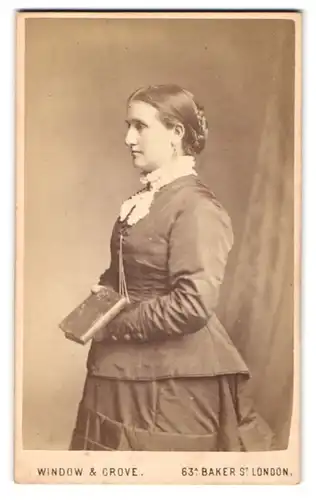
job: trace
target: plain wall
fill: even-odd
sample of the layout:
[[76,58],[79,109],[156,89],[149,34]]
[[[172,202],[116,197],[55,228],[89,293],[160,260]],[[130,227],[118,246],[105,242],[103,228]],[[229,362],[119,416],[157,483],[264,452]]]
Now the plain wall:
[[221,301],[225,301],[225,291],[229,286],[243,230],[267,96],[275,75],[274,56],[280,30],[292,32],[292,23],[287,21],[173,20],[91,20],[32,19],[26,22],[26,115],[25,186],[24,365],[23,369],[24,385],[23,425],[24,447],[31,449],[65,449],[68,445],[84,380],[87,349],[64,339],[58,325],[61,319],[84,298],[108,264],[110,233],[122,201],[139,187],[137,174],[133,169],[127,149],[124,145],[126,99],[131,92],[143,85],[167,82],[177,83],[191,90],[205,107],[210,127],[209,141],[200,163],[201,175],[231,215],[236,241],[228,265]]

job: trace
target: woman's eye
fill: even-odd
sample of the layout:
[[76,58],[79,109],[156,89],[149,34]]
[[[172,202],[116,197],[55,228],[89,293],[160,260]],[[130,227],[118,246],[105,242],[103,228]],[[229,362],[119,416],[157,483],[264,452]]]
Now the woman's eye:
[[135,121],[136,122],[128,123],[127,121],[127,128],[128,130],[133,129],[140,133],[141,132],[146,128],[146,125],[144,123]]
[[135,126],[136,130],[139,132],[143,130],[145,128],[143,124],[141,123],[136,123]]

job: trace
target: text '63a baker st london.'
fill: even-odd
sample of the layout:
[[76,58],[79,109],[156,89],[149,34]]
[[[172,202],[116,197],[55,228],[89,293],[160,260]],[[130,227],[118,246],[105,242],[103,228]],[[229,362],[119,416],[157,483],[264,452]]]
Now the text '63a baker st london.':
[[247,477],[251,476],[256,477],[275,477],[279,476],[287,477],[291,477],[292,475],[291,471],[286,467],[282,467],[242,466],[237,468],[235,467],[206,467],[181,467],[181,475],[184,477],[236,477]]

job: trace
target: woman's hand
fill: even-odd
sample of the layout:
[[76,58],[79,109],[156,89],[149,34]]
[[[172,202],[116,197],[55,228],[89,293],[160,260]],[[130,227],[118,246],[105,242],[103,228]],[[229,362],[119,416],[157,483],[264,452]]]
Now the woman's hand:
[[97,342],[101,342],[105,340],[109,337],[109,333],[107,330],[107,325],[96,332],[93,338],[93,340]]
[[116,341],[118,338],[118,332],[119,334],[117,327],[116,328],[114,323],[112,326],[112,322],[116,320],[113,320],[105,326],[101,328],[95,333],[94,338],[93,336],[94,341],[99,342],[105,341],[110,342]]
[[101,285],[96,284],[91,287],[91,293],[96,294],[105,289],[107,287],[105,287]]

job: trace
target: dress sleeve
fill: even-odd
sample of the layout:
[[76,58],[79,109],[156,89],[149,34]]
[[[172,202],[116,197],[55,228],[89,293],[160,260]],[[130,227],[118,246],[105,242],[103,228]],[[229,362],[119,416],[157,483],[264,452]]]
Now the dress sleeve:
[[105,286],[109,286],[115,289],[118,283],[118,268],[116,255],[115,248],[115,233],[117,220],[112,231],[110,246],[110,264],[108,268],[103,272],[99,278],[98,285]]
[[105,270],[100,277],[98,283],[98,285],[105,286],[110,286],[114,287],[114,285],[116,277],[116,272],[114,271],[114,267],[112,263],[111,264],[108,269]]
[[218,301],[220,286],[223,280],[228,255],[233,243],[233,237],[230,220],[226,213],[208,200],[204,200],[196,206],[188,208],[178,215],[170,233],[168,266],[170,285],[170,293],[160,296],[132,305],[109,324],[111,334],[118,340],[132,340],[147,341],[179,337],[196,332],[206,325]]

